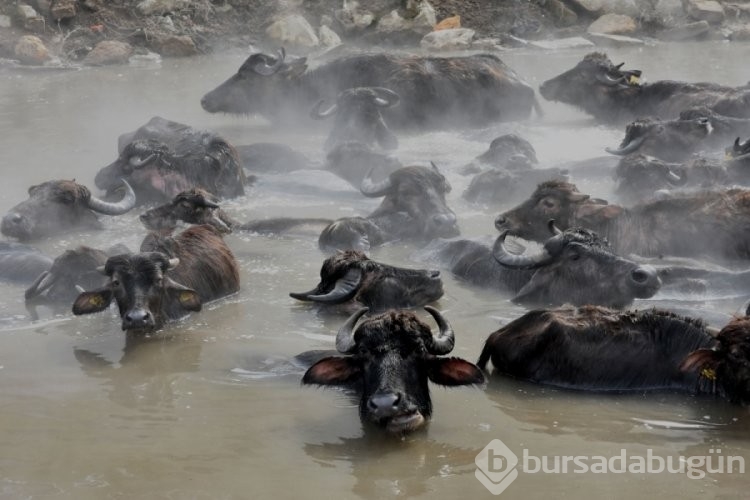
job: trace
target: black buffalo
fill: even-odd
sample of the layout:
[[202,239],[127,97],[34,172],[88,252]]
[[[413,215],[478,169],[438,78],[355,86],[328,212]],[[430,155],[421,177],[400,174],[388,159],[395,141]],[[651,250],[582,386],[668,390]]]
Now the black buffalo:
[[98,188],[109,191],[116,187],[120,178],[125,179],[133,185],[140,203],[167,201],[181,191],[196,187],[203,188],[223,198],[230,198],[243,195],[246,180],[238,154],[230,143],[213,132],[198,130],[188,126],[159,117],[155,117],[134,132],[121,136],[118,158],[111,164],[99,171],[94,179]]
[[495,221],[496,228],[522,238],[544,242],[547,237],[547,220],[554,219],[561,229],[577,226],[588,228],[607,238],[617,253],[649,256],[670,255],[691,257],[700,256],[716,259],[750,259],[750,190],[735,188],[719,190],[678,193],[627,208],[611,204],[578,191],[575,185],[566,182],[552,181],[538,186],[531,197],[516,207],[498,216]]
[[739,404],[750,404],[750,321],[747,317],[734,319],[716,336],[699,320],[678,316],[670,312],[657,310],[622,312],[594,306],[531,311],[489,336],[477,364],[483,369],[490,359],[496,372],[539,383],[580,390],[611,391],[676,390],[701,394],[713,394]]
[[436,258],[450,269],[453,274],[471,284],[514,294],[513,302],[534,306],[554,306],[568,303],[576,305],[596,304],[619,308],[627,306],[636,298],[649,298],[657,292],[662,284],[655,269],[649,265],[642,265],[614,254],[607,241],[590,231],[578,227],[561,232],[549,224],[553,232],[540,251],[532,254],[514,255],[505,248],[506,232],[500,235],[492,248],[479,242],[470,240],[456,240],[437,243]]
[[527,140],[515,134],[504,134],[493,139],[485,152],[479,155],[462,169],[462,174],[476,174],[488,168],[493,169],[527,169],[538,163],[535,149]]
[[101,200],[93,196],[88,188],[73,181],[63,180],[55,180],[32,186],[28,190],[29,198],[15,206],[3,217],[0,230],[4,235],[24,241],[32,240],[75,229],[98,229],[103,227],[96,214],[115,215],[124,214],[135,206],[136,198],[132,188],[124,181],[118,181],[118,186],[124,186],[125,194],[121,201],[114,203]]
[[342,304],[364,306],[374,311],[381,311],[392,308],[406,308],[422,306],[434,302],[443,295],[443,286],[438,271],[400,268],[370,260],[363,252],[350,250],[338,252],[324,261],[320,271],[320,283],[310,291],[301,293],[290,293],[291,297],[299,300],[332,305]]
[[74,314],[87,314],[105,310],[114,299],[119,307],[123,330],[147,331],[160,328],[166,321],[181,317],[188,311],[200,311],[202,303],[228,295],[239,290],[239,266],[234,256],[218,231],[209,225],[198,225],[189,228],[175,236],[150,233],[141,245],[141,253],[117,255],[107,260],[102,271],[110,280],[103,288],[81,293],[74,302],[73,309]]
[[303,378],[303,384],[356,386],[361,393],[359,411],[362,422],[382,428],[391,433],[407,433],[423,427],[432,414],[432,406],[427,380],[446,386],[480,384],[484,382],[484,375],[475,365],[462,359],[439,357],[451,352],[454,346],[454,333],[449,323],[436,309],[426,306],[427,310],[438,324],[439,332],[435,333],[412,312],[392,310],[367,319],[357,326],[359,320],[368,310],[364,308],[353,314],[339,330],[336,339],[336,349],[345,356],[325,357],[308,369]]
[[606,148],[607,153],[622,156],[637,153],[653,156],[668,161],[680,161],[689,157],[694,153],[706,149],[708,140],[711,136],[713,129],[708,118],[701,117],[692,119],[680,119],[668,121],[655,120],[649,118],[637,120],[629,124],[626,128],[625,136],[618,148]]
[[648,116],[656,116],[667,119],[676,118],[684,110],[696,107],[706,107],[723,116],[750,118],[750,87],[732,87],[709,83],[693,83],[665,80],[648,83],[640,83],[641,70],[622,70],[623,64],[614,65],[604,53],[590,53],[573,68],[543,83],[540,87],[540,93],[547,100],[563,102],[577,107],[604,122],[621,122]]
[[372,182],[369,175],[364,179],[360,189],[366,197],[384,197],[380,206],[365,218],[359,217],[344,218],[335,221],[323,230],[319,238],[319,245],[322,250],[355,249],[365,251],[389,241],[404,240],[422,242],[428,242],[437,237],[453,237],[459,234],[455,214],[446,204],[445,196],[451,188],[449,183],[433,163],[432,168],[417,166],[405,167],[394,172],[381,182]]
[[52,264],[52,259],[44,254],[39,250],[28,245],[14,242],[0,242],[0,279],[7,281],[25,284],[31,283],[39,274],[48,270]]
[[283,49],[275,56],[258,53],[252,55],[242,64],[237,73],[202,98],[201,104],[206,111],[240,114],[258,113],[271,119],[284,118],[298,120],[320,99],[331,99],[346,89],[358,87],[383,87],[391,90],[401,97],[400,104],[384,110],[383,115],[390,125],[397,128],[414,127],[446,128],[466,125],[481,126],[500,120],[507,121],[528,118],[535,103],[534,90],[519,78],[516,73],[494,55],[480,54],[461,57],[429,57],[389,54],[363,54],[340,58],[308,71],[305,57],[287,61]]
[[388,127],[382,115],[381,110],[397,105],[400,99],[396,93],[388,89],[380,87],[363,87],[346,89],[340,92],[333,104],[323,110],[324,100],[319,100],[310,112],[312,119],[323,119],[333,116],[335,121],[324,146],[325,151],[329,151],[339,143],[350,142],[358,142],[371,146],[377,144],[385,150],[398,148],[398,140]]

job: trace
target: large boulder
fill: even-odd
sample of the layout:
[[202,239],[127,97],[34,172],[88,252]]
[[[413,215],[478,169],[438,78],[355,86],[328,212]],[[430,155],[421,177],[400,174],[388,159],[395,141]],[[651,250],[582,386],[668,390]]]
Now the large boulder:
[[43,33],[46,28],[45,18],[38,14],[36,10],[29,5],[21,3],[17,5],[16,16],[19,24],[29,31],[33,31],[39,33]]
[[329,26],[321,25],[318,31],[318,37],[320,41],[320,45],[327,48],[336,47],[342,43],[341,39],[336,32],[332,30]]
[[590,33],[598,33],[614,35],[624,35],[634,33],[637,29],[637,25],[635,20],[630,16],[619,14],[605,14],[592,23],[587,30]]
[[342,8],[334,11],[334,16],[346,32],[355,32],[363,30],[373,24],[375,17],[371,11],[361,7],[358,1],[354,0],[344,0]]
[[266,29],[266,34],[268,37],[281,45],[290,45],[298,47],[310,48],[320,46],[320,41],[313,28],[307,20],[302,16],[298,14],[291,14],[277,20]]
[[692,40],[705,37],[710,31],[710,24],[706,21],[698,21],[691,23],[680,25],[663,31],[658,35],[662,40],[675,41]]
[[150,44],[151,48],[159,54],[166,57],[186,57],[198,54],[198,50],[194,42],[190,36],[184,35],[170,35],[168,36],[158,36],[153,39]]
[[40,65],[51,58],[48,50],[40,38],[32,35],[27,35],[20,37],[15,46],[14,51],[15,56],[22,64],[31,65]]
[[699,21],[704,20],[712,24],[719,24],[725,19],[724,7],[718,2],[714,0],[687,0],[687,13],[692,18]]
[[430,32],[424,36],[420,43],[421,47],[428,50],[443,51],[468,49],[471,45],[473,39],[475,35],[475,31],[467,28],[456,28]]
[[83,61],[84,65],[97,66],[127,63],[129,58],[133,52],[133,48],[128,43],[111,40],[105,40],[97,44],[92,51],[87,54]]
[[76,0],[57,0],[50,6],[50,13],[53,19],[57,21],[74,18],[77,13]]

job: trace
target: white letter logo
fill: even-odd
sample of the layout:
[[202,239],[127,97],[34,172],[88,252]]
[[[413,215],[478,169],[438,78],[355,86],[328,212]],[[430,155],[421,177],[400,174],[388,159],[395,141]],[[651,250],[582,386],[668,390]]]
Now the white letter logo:
[[493,495],[499,495],[517,478],[518,474],[516,467],[518,464],[518,458],[500,439],[494,439],[476,456],[475,463],[478,469],[474,472],[476,477]]

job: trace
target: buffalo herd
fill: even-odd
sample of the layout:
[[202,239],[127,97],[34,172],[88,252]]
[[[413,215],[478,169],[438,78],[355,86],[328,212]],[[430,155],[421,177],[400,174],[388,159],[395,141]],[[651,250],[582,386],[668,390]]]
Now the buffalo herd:
[[[244,232],[256,237],[313,227],[322,258],[318,282],[310,291],[289,293],[291,299],[347,317],[336,334],[335,351],[307,354],[302,384],[349,387],[358,395],[361,423],[400,435],[425,427],[433,412],[427,381],[443,386],[484,385],[490,361],[494,373],[542,384],[586,391],[677,391],[715,396],[739,404],[750,404],[750,318],[737,316],[719,330],[699,318],[664,309],[628,310],[636,299],[648,299],[668,285],[682,289],[729,283],[741,293],[750,292],[750,139],[750,88],[674,81],[643,82],[641,70],[625,69],[602,53],[587,54],[575,67],[539,85],[541,97],[578,108],[607,126],[624,129],[620,145],[601,144],[616,160],[586,167],[611,176],[617,200],[610,202],[578,189],[575,169],[558,163],[541,168],[533,145],[515,133],[497,137],[482,154],[452,172],[471,177],[461,198],[476,208],[491,208],[485,238],[464,238],[451,203],[450,165],[402,163],[392,154],[399,146],[399,133],[485,127],[495,122],[524,120],[542,111],[534,89],[496,56],[484,54],[449,57],[379,54],[346,55],[309,69],[306,57],[289,57],[283,48],[274,54],[254,53],[231,77],[203,96],[199,104],[209,113],[260,114],[275,128],[289,125],[331,128],[321,148],[326,159],[318,165],[284,144],[234,145],[218,134],[155,116],[137,130],[120,135],[116,159],[94,176],[100,196],[72,180],[51,180],[29,188],[29,196],[2,217],[2,234],[19,242],[5,242],[0,250],[0,278],[25,284],[27,305],[55,304],[80,315],[105,311],[114,302],[127,335],[149,335],[173,321],[240,290],[240,269],[228,235]],[[255,174],[321,168],[341,178],[366,198],[382,200],[370,214],[340,218],[276,218],[239,221],[225,201],[243,197]],[[489,335],[476,364],[448,355],[462,336],[435,306],[445,292],[441,270],[481,293],[496,293],[529,310]],[[29,244],[77,228],[100,228],[109,222],[98,215],[117,216],[136,209],[145,231],[137,253],[121,245],[100,249],[80,245],[52,259]],[[367,254],[385,245],[410,248],[421,265],[406,269],[373,259]],[[431,328],[419,308],[424,309],[437,327]]]

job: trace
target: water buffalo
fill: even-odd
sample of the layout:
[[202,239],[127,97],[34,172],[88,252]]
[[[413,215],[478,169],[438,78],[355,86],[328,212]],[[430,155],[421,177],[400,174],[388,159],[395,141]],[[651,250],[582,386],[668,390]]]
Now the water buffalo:
[[399,268],[371,260],[361,251],[347,250],[339,252],[325,260],[320,271],[320,283],[313,289],[307,292],[289,294],[295,299],[323,304],[340,304],[364,306],[374,311],[381,311],[392,308],[406,308],[422,306],[435,301],[443,295],[443,287],[439,271]]
[[532,311],[515,320],[489,336],[477,363],[483,369],[490,359],[496,372],[539,383],[580,390],[611,391],[676,390],[693,393],[717,395],[734,403],[750,404],[750,321],[747,317],[734,319],[715,336],[700,320],[681,317],[667,311],[657,310],[622,312],[595,306],[583,307]]
[[239,266],[233,254],[217,230],[208,225],[198,225],[189,228],[175,236],[150,233],[141,245],[141,253],[117,255],[107,259],[102,271],[110,280],[105,286],[96,290],[81,293],[74,302],[73,311],[76,315],[94,313],[106,309],[114,298],[117,303],[122,321],[122,330],[147,331],[160,328],[166,321],[180,317],[187,311],[200,311],[202,303],[228,295],[239,290]]
[[395,157],[374,151],[368,146],[359,142],[344,142],[338,144],[328,152],[324,168],[345,180],[358,189],[369,172],[376,181],[381,180],[397,170],[403,167],[402,163]]
[[355,385],[361,393],[359,411],[362,422],[382,428],[391,433],[404,434],[422,428],[433,413],[427,379],[444,386],[480,384],[484,382],[484,375],[475,365],[462,359],[439,357],[452,352],[455,334],[449,323],[437,309],[426,306],[426,310],[433,316],[440,330],[436,334],[412,312],[393,310],[368,318],[357,326],[359,320],[368,310],[364,308],[353,314],[337,332],[336,349],[346,356],[335,356],[322,359],[309,368],[302,378],[303,384],[331,385]]
[[712,133],[713,129],[708,118],[702,117],[693,119],[681,119],[666,121],[655,120],[649,118],[639,119],[629,124],[626,128],[625,136],[618,148],[605,148],[608,153],[621,156],[637,153],[653,156],[668,161],[680,161],[690,157],[693,153],[706,149],[708,139]]
[[276,218],[252,220],[245,223],[239,222],[220,208],[217,197],[200,188],[193,188],[176,195],[170,202],[148,210],[138,217],[147,229],[154,231],[171,231],[177,228],[178,222],[184,222],[188,224],[206,224],[211,226],[221,233],[229,233],[235,231],[247,231],[261,233],[276,233],[300,226],[309,225],[320,227],[331,223],[331,219],[301,218]]
[[93,196],[88,188],[73,181],[63,180],[54,180],[29,187],[29,198],[15,206],[3,217],[0,230],[4,235],[24,241],[37,239],[78,228],[85,229],[98,229],[103,227],[96,214],[119,215],[126,213],[135,206],[136,198],[133,189],[124,180],[117,184],[125,187],[125,195],[118,203],[106,202]]
[[229,142],[212,132],[198,130],[188,126],[159,117],[154,117],[145,125],[121,138],[119,156],[114,162],[100,170],[95,177],[96,186],[109,192],[118,185],[119,179],[123,178],[130,182],[138,195],[139,203],[168,201],[179,192],[195,187],[203,188],[223,198],[230,198],[243,195],[246,178],[237,152]]
[[398,138],[389,130],[380,110],[397,105],[400,99],[396,93],[388,89],[380,87],[362,87],[347,89],[339,93],[335,102],[329,107],[323,110],[324,98],[317,102],[310,114],[313,119],[324,119],[334,115],[333,126],[324,145],[325,151],[330,151],[338,144],[344,142],[358,142],[371,146],[378,144],[382,148],[387,150],[398,148]]
[[252,55],[242,64],[237,73],[202,98],[201,105],[210,113],[259,114],[272,119],[284,118],[297,121],[321,99],[330,99],[346,89],[360,87],[384,87],[401,96],[400,104],[383,110],[383,115],[390,126],[397,128],[447,128],[461,126],[483,126],[499,120],[508,121],[528,118],[535,103],[534,90],[518,77],[516,73],[494,55],[481,54],[459,57],[428,57],[382,53],[356,55],[339,58],[308,71],[305,57],[287,61],[283,50],[274,56],[258,53]]
[[478,156],[461,170],[461,174],[473,174],[478,173],[487,168],[496,169],[525,170],[532,168],[532,165],[536,165],[538,161],[534,147],[525,139],[515,134],[504,134],[493,139],[485,152]]
[[52,259],[43,254],[40,250],[24,244],[12,242],[0,242],[0,279],[25,284],[30,283],[41,273],[49,269],[52,264]]
[[527,163],[523,160],[518,164],[511,160],[507,169],[493,169],[482,172],[474,176],[461,196],[467,201],[495,206],[507,206],[522,200],[524,195],[542,182],[553,180],[569,180],[567,169],[554,168],[540,169],[529,168]]
[[343,249],[353,249],[366,251],[370,248],[390,241],[403,240],[427,242],[437,237],[453,237],[459,233],[454,212],[446,205],[445,196],[451,189],[450,185],[433,163],[431,168],[418,166],[405,167],[394,172],[386,179],[378,183],[372,182],[369,175],[363,180],[360,190],[367,197],[384,197],[380,206],[366,218],[356,217],[338,219],[324,229],[319,238],[319,246],[324,251]]
[[544,241],[547,237],[546,222],[554,218],[560,228],[579,226],[588,228],[607,238],[619,254],[699,256],[715,259],[750,259],[750,243],[747,228],[750,223],[750,190],[735,188],[722,190],[679,193],[626,208],[580,193],[575,185],[566,182],[550,181],[539,185],[530,198],[516,207],[498,216],[494,223],[500,232],[507,230],[513,235],[537,241]]
[[28,304],[38,304],[42,303],[54,305],[64,303],[70,304],[82,290],[89,290],[98,288],[106,284],[106,277],[102,275],[99,269],[104,266],[109,256],[128,252],[127,248],[122,245],[116,245],[105,250],[82,246],[64,252],[54,260],[48,268],[37,274],[36,278],[25,292],[25,299]]
[[449,267],[454,275],[471,284],[516,294],[511,301],[521,304],[536,306],[553,306],[569,303],[576,305],[596,304],[619,308],[629,305],[636,298],[649,298],[659,290],[661,283],[656,271],[651,265],[640,265],[613,253],[606,241],[591,231],[579,228],[572,228],[562,232],[550,224],[550,228],[553,232],[540,251],[531,255],[513,255],[505,247],[506,232],[500,235],[492,248],[476,241],[468,240],[442,241],[433,246],[438,250],[432,254],[438,261]]
[[545,99],[570,104],[579,108],[601,121],[618,123],[648,116],[656,116],[668,119],[677,117],[684,109],[705,106],[722,116],[750,118],[750,86],[736,88],[710,83],[690,83],[666,80],[640,84],[641,70],[621,70],[623,64],[614,65],[604,53],[590,53],[572,69],[544,82],[540,87],[540,93]]

